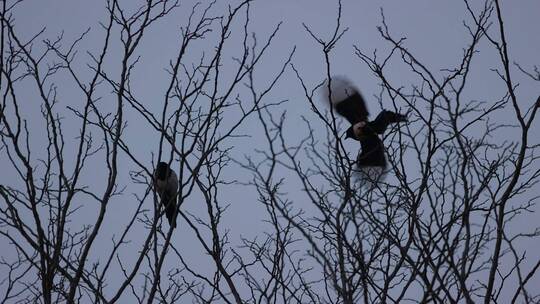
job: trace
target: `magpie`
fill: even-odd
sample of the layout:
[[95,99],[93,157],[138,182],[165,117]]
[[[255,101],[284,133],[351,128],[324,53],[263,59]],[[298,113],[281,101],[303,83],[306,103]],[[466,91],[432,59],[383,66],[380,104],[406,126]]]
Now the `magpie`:
[[165,213],[168,220],[170,226],[174,228],[176,227],[177,203],[178,179],[176,173],[172,170],[170,168],[168,164],[164,162],[159,162],[156,167],[154,174],[154,185],[155,189],[159,196],[161,200],[160,204],[165,209]]
[[361,169],[374,167],[383,170],[387,167],[383,142],[378,136],[384,133],[388,126],[393,123],[406,122],[407,118],[406,115],[383,109],[373,121],[368,120],[369,113],[365,101],[359,91],[346,79],[339,77],[332,78],[331,89],[331,93],[326,96],[331,98],[330,102],[337,113],[347,119],[351,125],[345,133],[345,139],[350,138],[360,142],[361,148],[358,154],[356,162],[357,166]]

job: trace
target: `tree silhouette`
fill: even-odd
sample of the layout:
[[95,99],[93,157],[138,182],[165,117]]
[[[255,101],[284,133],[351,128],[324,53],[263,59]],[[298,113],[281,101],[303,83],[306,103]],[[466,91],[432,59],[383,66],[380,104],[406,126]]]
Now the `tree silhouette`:
[[[536,303],[540,297],[533,285],[540,263],[539,257],[524,248],[537,240],[539,228],[514,226],[536,210],[536,191],[539,178],[538,147],[532,134],[540,100],[521,100],[516,76],[539,82],[540,72],[515,63],[510,54],[499,0],[487,1],[479,9],[464,1],[468,14],[464,23],[469,35],[460,63],[443,70],[432,70],[408,48],[404,38],[395,38],[381,13],[380,37],[389,47],[374,52],[355,45],[357,60],[380,81],[380,95],[365,99],[372,112],[384,107],[407,115],[409,122],[391,125],[383,136],[388,174],[368,187],[354,176],[357,150],[342,140],[346,125],[322,99],[332,99],[332,81],[335,46],[345,44],[341,1],[329,40],[306,24],[305,33],[317,43],[327,72],[313,85],[294,61],[297,50],[292,45],[284,58],[271,54],[281,23],[265,35],[251,33],[253,1],[243,0],[227,7],[218,2],[195,4],[187,10],[179,0],[146,0],[138,7],[114,0],[105,1],[106,14],[99,29],[89,29],[76,38],[48,38],[45,28],[29,38],[21,34],[16,17],[21,1],[2,1],[1,26],[0,126],[2,174],[9,176],[0,187],[0,235],[9,248],[2,249],[0,285],[2,303],[184,303],[307,303],[488,302],[514,301]],[[481,47],[493,49],[499,57],[492,67],[505,91],[497,100],[470,101],[471,76]],[[152,46],[163,24],[178,26],[180,20],[173,53],[156,93],[145,85],[150,77],[145,49]],[[230,215],[224,193],[233,191],[240,200],[247,200],[249,190],[255,193],[263,219],[255,237],[231,235],[228,221],[239,221],[251,214]],[[162,223],[165,211],[153,186],[154,167],[161,161],[167,163],[178,176],[177,228]],[[292,82],[304,92],[303,108],[314,110],[299,127],[298,118],[286,115],[290,101],[278,85],[290,72]],[[249,131],[264,143],[242,158],[234,154],[234,144]],[[405,65],[409,71],[408,83],[397,83],[390,77],[392,65]],[[301,140],[289,135],[288,128],[306,130]],[[328,97],[320,98],[315,94],[326,89]],[[270,62],[274,70],[266,70],[264,63]],[[89,36],[100,36],[98,45]]]
[[[249,160],[245,166],[254,176],[252,184],[257,188],[262,200],[276,220],[276,230],[294,234],[309,247],[307,254],[299,255],[289,264],[298,276],[296,294],[308,294],[313,303],[400,303],[404,301],[446,303],[499,302],[501,293],[510,301],[536,302],[540,296],[527,284],[536,275],[540,262],[537,256],[518,248],[538,237],[538,226],[526,232],[511,231],[509,227],[525,213],[534,212],[537,196],[529,191],[537,186],[540,171],[537,161],[538,144],[531,144],[532,130],[540,100],[518,100],[513,74],[521,72],[538,82],[538,72],[527,72],[509,58],[503,19],[498,1],[487,1],[479,11],[474,11],[465,0],[470,20],[465,24],[470,36],[459,63],[442,71],[432,71],[408,49],[403,39],[394,38],[383,15],[379,33],[389,46],[387,51],[369,53],[355,46],[356,55],[379,80],[381,90],[375,102],[395,107],[393,111],[408,110],[409,123],[397,126],[384,138],[391,176],[368,187],[354,178],[355,157],[341,139],[342,127],[334,112],[318,102],[315,92],[323,86],[332,100],[332,51],[347,29],[340,26],[341,6],[333,34],[330,39],[321,38],[307,25],[306,30],[320,46],[321,56],[325,60],[327,75],[319,84],[309,87],[300,71],[293,66],[308,103],[318,120],[304,119],[307,134],[301,142],[291,143],[286,136],[287,123],[285,116],[266,111],[259,119],[266,132],[268,147],[258,160]],[[499,99],[482,102],[467,99],[469,77],[473,70],[472,62],[484,40],[500,55],[494,69],[507,91]],[[309,207],[286,195],[283,169],[297,176],[304,194],[300,201],[309,202]],[[397,60],[408,67],[410,84],[394,83],[388,75],[389,66]],[[316,130],[325,127],[326,141],[317,140]],[[280,239],[277,233],[276,242],[286,243],[287,238]],[[510,122],[500,120],[502,115],[510,118]],[[319,280],[307,280],[318,275]]]

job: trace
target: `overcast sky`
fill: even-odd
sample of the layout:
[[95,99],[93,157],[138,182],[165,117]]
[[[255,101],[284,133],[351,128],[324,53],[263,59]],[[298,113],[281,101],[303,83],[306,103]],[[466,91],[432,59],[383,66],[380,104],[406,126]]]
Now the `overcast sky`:
[[[380,38],[377,28],[381,23],[381,7],[392,34],[405,37],[407,47],[434,70],[457,65],[469,40],[463,21],[468,18],[463,1],[421,0],[400,1],[396,0],[374,1],[343,0],[343,26],[349,29],[332,54],[332,73],[349,77],[368,99],[379,92],[376,78],[354,53],[353,45],[369,53],[378,48],[383,53],[389,46]],[[263,40],[279,22],[284,22],[269,55],[258,68],[269,72],[267,77],[274,75],[293,47],[297,47],[293,62],[309,85],[313,86],[325,78],[322,51],[301,25],[305,24],[322,37],[330,37],[335,25],[337,12],[336,0],[258,0],[252,5],[251,30]],[[77,59],[83,73],[85,63],[90,61],[86,51],[96,52],[101,46],[103,32],[98,24],[106,19],[104,1],[62,0],[28,0],[20,4],[15,14],[15,29],[26,40],[45,26],[43,37],[52,39],[62,33],[67,41],[71,41],[90,27],[90,32],[81,44]],[[141,100],[161,100],[167,84],[168,75],[165,69],[178,48],[179,27],[185,22],[187,8],[192,6],[191,1],[184,1],[180,9],[153,26],[144,39],[139,50],[141,58],[133,76],[134,91]],[[540,52],[540,1],[524,0],[520,1],[503,1],[503,11],[511,58],[529,69],[540,64],[539,56]],[[233,237],[241,235],[253,236],[261,231],[260,219],[264,216],[253,189],[245,192],[229,192],[223,194],[223,199],[232,205],[225,219]],[[480,54],[474,62],[474,72],[471,76],[470,99],[490,101],[504,94],[505,89],[492,68],[499,67],[495,53],[483,43]],[[289,120],[299,119],[300,115],[311,115],[302,90],[292,71],[288,70],[269,99],[277,100],[288,99]],[[137,123],[135,114],[128,114],[128,139],[137,155],[149,164],[158,140],[152,131]],[[126,172],[133,167],[126,160],[123,165],[127,194],[113,201],[106,219],[106,225],[111,233],[122,227],[126,206],[134,206],[132,193],[141,189],[131,185]],[[521,102],[530,103],[540,95],[538,84],[516,74],[520,84],[516,95]],[[80,103],[80,93],[73,90],[74,82],[67,80],[59,85],[61,107]],[[175,242],[183,242],[186,255],[196,259],[200,256],[200,247],[188,245],[193,236],[182,230],[180,221]],[[233,153],[237,156],[251,153],[258,142],[256,138],[237,140]],[[405,74],[397,67],[390,80],[405,86],[410,85]],[[33,107],[32,93],[28,92],[27,115],[39,115],[39,108]],[[230,170],[236,180],[249,179],[247,173],[238,169]],[[99,177],[86,174],[84,178],[98,189]],[[259,126],[251,120],[242,131],[248,134]],[[219,0],[214,10],[215,14],[225,9],[228,2]],[[36,134],[32,139],[39,150],[45,140]],[[305,130],[291,127],[291,137],[303,135]],[[9,177],[0,173],[0,184],[10,184]],[[69,130],[68,118],[66,134],[76,137],[77,129]],[[0,249],[9,246],[4,238],[0,238]],[[185,208],[197,209],[195,202],[187,202]],[[42,123],[33,125],[29,127],[36,129],[43,128]],[[3,168],[7,160],[3,154],[0,158]],[[110,235],[104,235],[102,240],[105,245]],[[198,47],[203,51],[208,45],[201,43]],[[264,83],[264,73],[261,73],[260,84]],[[110,61],[112,71],[115,63]],[[124,6],[131,1],[122,1]]]

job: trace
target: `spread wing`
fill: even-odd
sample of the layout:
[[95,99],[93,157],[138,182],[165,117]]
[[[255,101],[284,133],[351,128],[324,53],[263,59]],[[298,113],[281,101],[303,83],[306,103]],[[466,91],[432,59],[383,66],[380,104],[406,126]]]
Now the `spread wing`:
[[376,119],[369,123],[369,127],[375,132],[379,134],[383,134],[389,125],[392,123],[407,122],[407,116],[402,114],[386,110],[383,110],[376,118]]
[[340,101],[334,105],[334,109],[341,115],[347,119],[353,125],[361,121],[366,121],[369,114],[363,98],[362,97],[359,92],[355,92],[352,95]]
[[364,100],[358,90],[353,86],[351,82],[344,78],[340,77],[334,77],[331,81],[330,88],[330,92],[327,92],[326,97],[330,98],[330,102],[333,106],[336,112],[347,119],[352,124],[362,121],[366,121],[369,114]]

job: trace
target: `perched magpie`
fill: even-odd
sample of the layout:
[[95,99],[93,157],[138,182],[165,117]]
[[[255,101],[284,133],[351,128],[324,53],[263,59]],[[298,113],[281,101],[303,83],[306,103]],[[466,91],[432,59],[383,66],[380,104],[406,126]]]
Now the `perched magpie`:
[[372,121],[368,120],[369,113],[363,98],[357,89],[347,80],[342,78],[337,77],[332,79],[331,92],[331,102],[336,112],[348,120],[352,124],[345,133],[345,137],[354,139],[361,142],[361,150],[358,155],[356,164],[360,169],[368,167],[377,167],[381,169],[386,169],[386,161],[383,143],[378,134],[383,134],[391,123],[407,122],[407,118],[405,115],[386,110],[382,110],[378,116]]
[[172,170],[170,168],[168,164],[164,162],[159,162],[155,170],[154,175],[154,186],[156,191],[161,199],[161,204],[165,209],[166,216],[170,225],[174,228],[176,227],[176,214],[178,183],[178,179],[176,173]]

